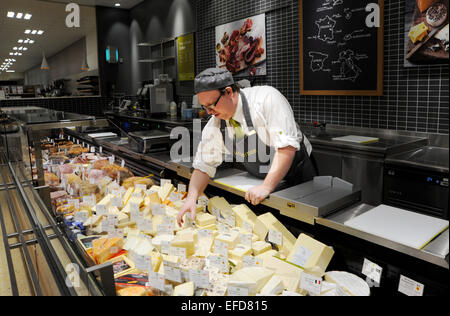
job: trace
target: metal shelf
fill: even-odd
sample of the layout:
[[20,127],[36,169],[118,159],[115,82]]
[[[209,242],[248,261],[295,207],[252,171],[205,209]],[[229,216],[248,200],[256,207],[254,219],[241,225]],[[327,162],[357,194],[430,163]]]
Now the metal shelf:
[[151,47],[156,46],[173,41],[177,38],[165,38],[167,39],[162,39],[159,41],[152,42],[148,42],[138,43],[137,46],[142,47]]

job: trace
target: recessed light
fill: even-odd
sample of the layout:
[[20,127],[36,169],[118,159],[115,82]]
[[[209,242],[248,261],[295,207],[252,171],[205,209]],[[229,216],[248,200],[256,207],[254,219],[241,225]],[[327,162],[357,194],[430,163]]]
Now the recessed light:
[[14,55],[14,53],[10,52],[9,55]]
[[6,72],[10,73],[14,73],[16,71],[14,70],[7,70]]
[[13,50],[18,50],[18,48],[17,47],[13,47]]
[[18,50],[23,50],[23,47],[19,47]]
[[27,30],[29,29],[25,30],[24,34],[25,33],[26,34],[30,34],[31,32],[31,30]]
[[25,41],[22,39],[20,39],[19,38],[18,43],[23,43]]
[[23,51],[27,51],[29,49],[27,47],[23,47]]
[[38,35],[42,35],[44,32],[45,31],[39,30],[37,33]]
[[17,13],[16,18],[18,19],[22,19],[23,15],[23,13]]
[[34,35],[38,32],[35,30],[34,30],[30,33]]
[[10,12],[7,13],[7,17],[10,18],[14,18],[15,17],[15,13],[10,11]]
[[32,16],[32,15],[27,13],[26,15],[25,13],[24,19],[26,20],[30,20]]
[[18,56],[22,56],[22,53],[18,53]]
[[115,7],[120,7],[121,6],[120,3],[115,3]]
[[33,40],[29,40],[29,43],[32,44],[36,41]]

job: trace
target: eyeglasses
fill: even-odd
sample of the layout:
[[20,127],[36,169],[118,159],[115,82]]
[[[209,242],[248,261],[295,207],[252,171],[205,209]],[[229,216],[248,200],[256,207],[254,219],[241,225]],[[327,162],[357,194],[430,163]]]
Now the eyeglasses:
[[208,106],[202,105],[201,105],[203,109],[205,109],[207,111],[209,110],[210,111],[214,110],[220,100],[222,96],[222,93],[221,93],[218,98],[214,104]]

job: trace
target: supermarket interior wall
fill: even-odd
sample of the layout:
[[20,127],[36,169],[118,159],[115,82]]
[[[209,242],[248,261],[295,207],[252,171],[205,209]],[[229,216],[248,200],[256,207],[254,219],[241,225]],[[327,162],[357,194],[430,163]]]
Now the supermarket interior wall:
[[262,13],[266,13],[267,76],[256,78],[254,85],[271,85],[278,89],[285,95],[292,105],[297,121],[308,123],[315,121],[347,126],[445,134],[449,135],[448,115],[449,93],[449,65],[437,66],[422,66],[415,68],[403,68],[404,44],[405,4],[403,0],[393,0],[385,1],[384,20],[384,95],[380,97],[376,96],[300,96],[299,51],[299,0],[198,0],[196,12],[197,18],[197,30],[196,73],[215,65],[215,26],[223,24]]

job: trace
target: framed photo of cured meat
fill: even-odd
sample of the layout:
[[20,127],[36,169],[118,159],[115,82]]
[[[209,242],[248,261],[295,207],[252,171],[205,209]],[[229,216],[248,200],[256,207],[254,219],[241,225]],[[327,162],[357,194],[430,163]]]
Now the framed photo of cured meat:
[[366,96],[383,96],[384,40],[384,0],[360,0],[356,1],[344,0],[327,0],[321,1],[299,0],[300,68],[300,95],[343,95]]
[[404,67],[416,67],[420,65],[448,65],[449,59],[449,0],[406,0],[405,11],[405,52]]
[[266,75],[266,41],[265,14],[258,15],[222,25],[216,27],[216,66],[220,68],[227,68],[235,77],[262,76]]

